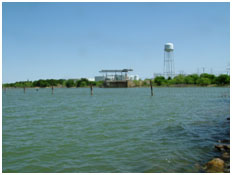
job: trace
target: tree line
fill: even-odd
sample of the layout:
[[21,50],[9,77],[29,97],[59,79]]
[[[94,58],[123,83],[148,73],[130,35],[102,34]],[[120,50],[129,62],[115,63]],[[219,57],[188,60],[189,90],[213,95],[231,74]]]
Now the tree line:
[[165,79],[165,77],[161,76],[155,77],[154,81],[153,82],[155,85],[160,86],[179,85],[181,84],[186,85],[197,85],[201,86],[216,85],[220,86],[229,85],[230,83],[230,76],[226,74],[222,74],[218,76],[213,75],[213,74],[204,73],[199,75],[198,74],[184,75],[179,75],[174,77],[173,79],[169,77],[170,78]]
[[43,88],[55,86],[53,87],[65,87],[69,88],[74,87],[85,87],[90,86],[91,83],[93,86],[97,86],[100,87],[103,83],[102,81],[96,82],[95,81],[91,82],[88,79],[84,78],[79,79],[81,80],[69,79],[68,80],[62,79],[57,79],[59,80],[53,79],[48,79],[44,80],[42,79],[34,81],[21,81],[13,83],[9,83],[3,84],[3,87],[12,87],[19,88],[28,87],[26,88],[35,87],[39,87]]
[[[218,86],[222,86],[229,85],[230,83],[230,76],[225,74],[222,74],[218,76],[211,74],[204,73],[199,75],[198,74],[184,75],[178,75],[173,78],[166,78],[162,76],[158,76],[156,77],[152,80],[152,84],[155,86],[166,86],[185,85],[204,86],[213,85]],[[103,81],[90,81],[86,78],[82,78],[78,80],[74,79],[67,79],[69,80],[61,79],[50,79],[42,80],[42,79],[34,81],[22,81],[13,83],[9,83],[3,84],[3,87],[12,87],[19,88],[28,87],[26,88],[33,87],[40,87],[42,88],[55,86],[53,87],[65,87],[69,88],[74,87],[87,87],[91,85],[94,86],[98,87],[102,87],[103,85]],[[134,85],[134,87],[145,87],[150,85],[150,79],[147,79],[143,80],[135,80],[133,81]]]

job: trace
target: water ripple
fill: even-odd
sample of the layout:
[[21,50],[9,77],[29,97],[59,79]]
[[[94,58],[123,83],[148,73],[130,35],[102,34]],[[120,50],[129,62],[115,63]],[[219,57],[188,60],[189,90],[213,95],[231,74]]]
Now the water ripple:
[[96,173],[107,172],[114,173],[125,172],[200,172],[196,165],[214,156],[213,146],[220,137],[229,137],[225,129],[229,127],[225,120],[229,115],[229,88],[154,88],[155,96],[150,97],[149,88],[115,89],[108,89],[94,88],[94,95],[90,96],[89,89],[83,88],[77,89],[55,89],[52,96],[49,89],[40,89],[39,93],[32,89],[28,89],[25,95],[21,89],[9,89],[3,96],[3,141],[2,145],[3,155],[3,172],[21,173],[32,172],[77,172],[92,172]]

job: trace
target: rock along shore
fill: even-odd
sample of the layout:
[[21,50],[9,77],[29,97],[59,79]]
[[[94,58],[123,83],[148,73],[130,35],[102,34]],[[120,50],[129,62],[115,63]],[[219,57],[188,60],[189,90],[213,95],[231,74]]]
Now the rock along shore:
[[[221,153],[220,157],[213,158],[213,159],[206,163],[204,167],[203,168],[204,171],[208,173],[230,173],[230,140],[225,139],[223,140],[218,140],[218,144],[214,146],[215,150],[220,152]],[[228,122],[230,119],[231,118],[227,118]],[[230,123],[231,122],[227,123],[230,124]]]

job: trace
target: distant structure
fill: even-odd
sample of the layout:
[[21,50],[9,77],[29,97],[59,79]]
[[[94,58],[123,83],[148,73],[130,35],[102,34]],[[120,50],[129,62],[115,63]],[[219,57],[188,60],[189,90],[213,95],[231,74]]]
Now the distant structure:
[[155,78],[161,76],[163,76],[162,73],[154,73],[153,76]]
[[[134,71],[131,69],[124,69],[120,70],[102,70],[98,72],[103,73],[105,73],[105,79],[108,80],[128,80],[128,72],[130,71]],[[117,74],[119,73],[120,75]]]
[[[107,73],[107,80],[124,80],[125,78],[125,76],[123,75],[116,75],[118,74],[114,75],[108,75]],[[102,75],[104,76],[95,76],[94,80],[97,82],[100,81],[105,81],[106,79],[106,75]],[[133,80],[131,81],[135,80],[139,80],[139,76],[137,75],[127,75],[128,79],[129,80]]]
[[226,69],[226,74],[229,75],[230,75],[230,64],[228,62]]
[[104,81],[105,80],[105,76],[95,76],[95,81],[98,81],[96,82],[100,81]]
[[173,51],[174,53],[174,47],[173,43],[166,43],[164,47],[164,65],[163,74],[165,78],[169,78],[169,77],[173,78],[175,76],[174,63],[174,56]]
[[[95,77],[95,81],[98,80],[104,80],[103,87],[121,87],[130,87],[132,86],[132,82],[130,76],[128,76],[128,72],[130,71],[134,71],[131,69],[124,69],[120,70],[102,70],[98,72],[102,73],[106,75]],[[137,77],[132,77],[137,79],[139,78]]]
[[139,76],[137,75],[129,75],[128,78],[130,80],[137,80],[138,81],[139,80]]
[[87,78],[87,80],[91,82],[95,81],[95,78]]

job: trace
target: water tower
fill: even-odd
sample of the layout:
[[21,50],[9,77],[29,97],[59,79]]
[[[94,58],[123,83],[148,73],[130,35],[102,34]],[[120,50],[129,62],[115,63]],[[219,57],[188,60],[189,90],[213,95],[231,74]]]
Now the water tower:
[[173,50],[174,52],[174,47],[173,43],[166,43],[164,47],[164,71],[163,69],[164,76],[165,78],[169,78],[169,77],[173,78],[175,76],[174,63],[174,57]]

